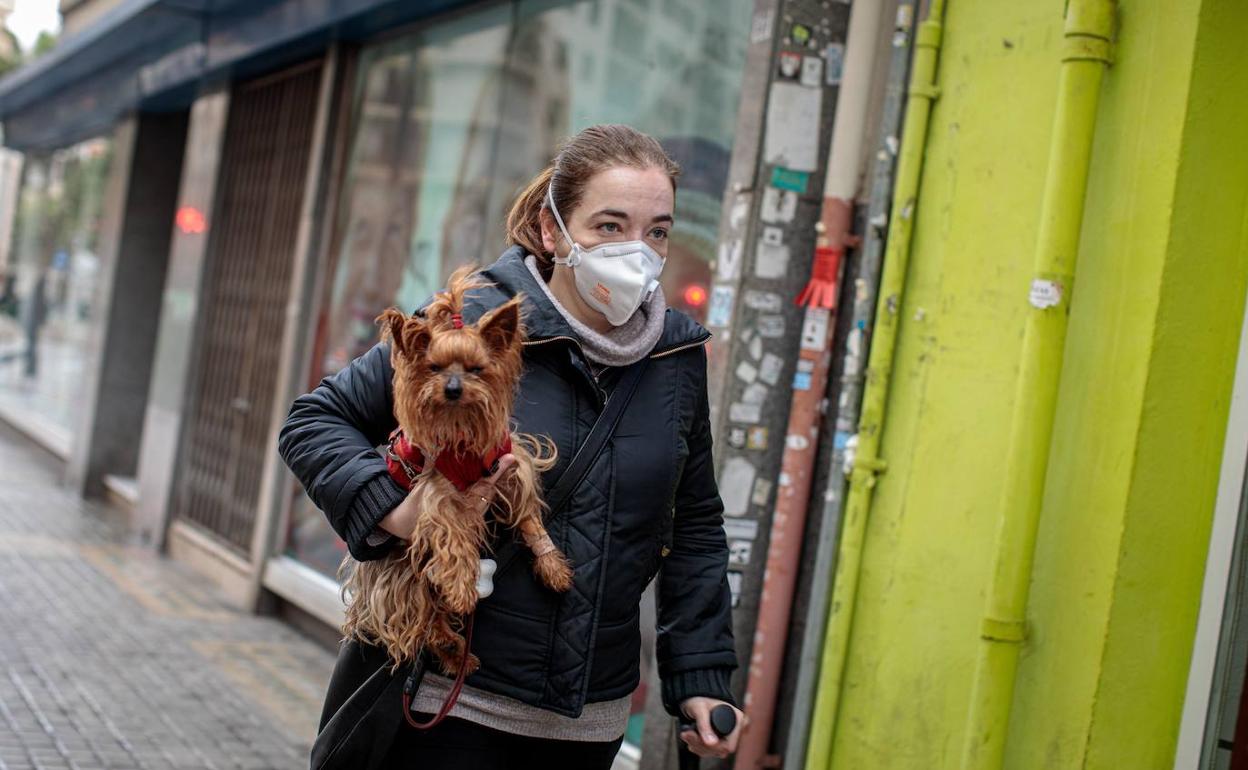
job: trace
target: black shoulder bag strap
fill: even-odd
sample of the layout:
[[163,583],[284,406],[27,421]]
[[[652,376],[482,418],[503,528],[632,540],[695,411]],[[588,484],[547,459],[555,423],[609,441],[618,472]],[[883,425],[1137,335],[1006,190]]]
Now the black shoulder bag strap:
[[608,398],[603,411],[599,416],[582,444],[547,496],[550,514],[558,513],[568,502],[612,436],[625,410],[633,395],[649,361],[648,355],[628,366],[623,372]]

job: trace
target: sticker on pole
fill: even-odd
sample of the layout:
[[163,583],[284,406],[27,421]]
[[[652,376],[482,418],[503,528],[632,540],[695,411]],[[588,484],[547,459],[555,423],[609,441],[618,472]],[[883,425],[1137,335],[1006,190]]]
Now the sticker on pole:
[[1034,307],[1042,310],[1057,306],[1062,302],[1063,288],[1060,282],[1036,277],[1032,283],[1029,295],[1030,304]]

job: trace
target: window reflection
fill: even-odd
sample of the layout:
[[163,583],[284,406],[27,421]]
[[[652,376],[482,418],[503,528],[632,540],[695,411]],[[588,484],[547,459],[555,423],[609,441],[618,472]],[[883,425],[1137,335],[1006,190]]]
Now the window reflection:
[[68,436],[78,417],[87,362],[96,278],[99,269],[98,244],[105,185],[111,161],[111,142],[98,138],[64,149],[47,156],[28,159],[24,170],[10,259],[0,272],[0,407],[43,422],[47,431]]

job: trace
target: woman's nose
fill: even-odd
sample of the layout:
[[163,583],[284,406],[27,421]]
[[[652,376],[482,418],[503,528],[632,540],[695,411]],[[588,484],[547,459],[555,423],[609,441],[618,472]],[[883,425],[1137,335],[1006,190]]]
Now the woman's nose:
[[444,394],[447,400],[452,401],[458,400],[461,397],[463,390],[461,381],[458,375],[452,375],[446,382],[444,386]]

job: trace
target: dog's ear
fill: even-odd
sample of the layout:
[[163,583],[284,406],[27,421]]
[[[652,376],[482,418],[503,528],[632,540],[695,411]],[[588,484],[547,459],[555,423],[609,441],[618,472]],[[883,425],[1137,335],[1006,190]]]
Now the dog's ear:
[[427,320],[415,315],[406,320],[401,333],[402,342],[401,351],[409,360],[415,360],[423,357],[427,351],[432,337]]
[[490,311],[480,319],[478,326],[480,335],[492,351],[500,351],[508,349],[516,342],[520,334],[520,298],[517,297]]
[[394,306],[386,310],[375,319],[375,323],[381,327],[381,341],[391,341],[393,347],[397,347],[402,344],[400,339],[403,325],[408,317]]
[[417,316],[408,316],[396,308],[389,308],[375,320],[382,328],[382,339],[390,341],[393,352],[403,357],[410,359],[421,356],[428,347],[430,336],[426,322]]

